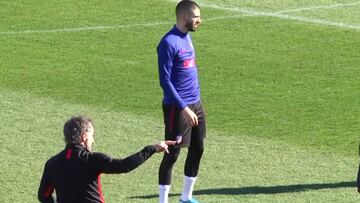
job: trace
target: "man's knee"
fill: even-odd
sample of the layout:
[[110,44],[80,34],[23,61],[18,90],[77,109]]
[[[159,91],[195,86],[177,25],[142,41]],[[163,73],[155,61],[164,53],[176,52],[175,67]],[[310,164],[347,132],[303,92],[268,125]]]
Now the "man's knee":
[[195,159],[200,159],[202,156],[204,150],[203,146],[202,148],[198,147],[199,148],[192,147],[194,148],[189,148],[188,154]]
[[201,140],[192,141],[191,145],[189,146],[189,150],[196,151],[200,152],[201,154],[204,150],[204,141],[203,139]]
[[163,162],[164,163],[171,165],[173,165],[177,160],[180,153],[180,149],[175,148],[171,148],[170,150],[169,148],[169,153],[164,153]]

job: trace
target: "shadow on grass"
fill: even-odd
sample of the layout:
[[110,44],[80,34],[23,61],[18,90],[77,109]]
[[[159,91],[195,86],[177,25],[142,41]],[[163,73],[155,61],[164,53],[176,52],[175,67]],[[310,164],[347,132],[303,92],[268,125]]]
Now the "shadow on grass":
[[[313,190],[330,189],[343,188],[347,188],[356,187],[356,182],[350,181],[349,182],[329,183],[307,184],[284,185],[274,186],[253,186],[249,187],[229,188],[219,188],[199,190],[194,191],[193,195],[245,195],[268,194],[273,194],[288,193],[308,191]],[[131,199],[146,199],[157,198],[159,194],[151,194],[153,195],[136,196],[128,197]],[[171,194],[168,196],[178,196],[181,194]]]

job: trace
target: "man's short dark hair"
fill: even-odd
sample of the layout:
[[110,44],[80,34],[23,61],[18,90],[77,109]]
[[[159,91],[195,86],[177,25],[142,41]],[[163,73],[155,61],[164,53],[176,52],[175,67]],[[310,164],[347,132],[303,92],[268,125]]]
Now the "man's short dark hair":
[[67,121],[65,122],[64,127],[64,133],[65,143],[67,144],[71,144],[80,143],[81,139],[81,134],[89,130],[90,125],[92,122],[93,121],[89,118],[84,116],[77,116],[71,118]]
[[191,0],[183,0],[179,2],[176,7],[176,17],[179,18],[184,12],[188,12],[192,9],[199,8],[200,10],[200,6],[195,2]]

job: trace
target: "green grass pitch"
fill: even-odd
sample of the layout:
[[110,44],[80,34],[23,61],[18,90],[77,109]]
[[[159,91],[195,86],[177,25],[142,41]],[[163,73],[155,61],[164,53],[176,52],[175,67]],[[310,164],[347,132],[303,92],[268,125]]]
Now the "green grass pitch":
[[[194,194],[202,202],[357,202],[359,198],[355,185],[359,161],[360,104],[360,60],[359,56],[360,32],[360,2],[347,0],[301,1],[289,0],[254,1],[246,0],[199,0],[203,21],[199,31],[192,33],[199,69],[202,98],[208,113],[208,134],[204,156]],[[63,122],[72,115],[85,114],[94,118],[96,133],[95,150],[104,152],[116,157],[125,157],[147,145],[163,139],[163,129],[161,105],[162,93],[158,82],[156,47],[162,35],[173,26],[176,1],[169,0],[123,1],[110,1],[21,0],[17,1],[0,1],[0,172],[1,185],[0,202],[37,202],[37,190],[45,161],[64,147],[62,131]],[[162,155],[156,154],[142,166],[129,174],[117,175],[101,175],[105,202],[157,202],[157,174]],[[186,150],[184,149],[174,169],[172,188],[170,198],[171,202],[178,201],[182,187],[182,173]]]

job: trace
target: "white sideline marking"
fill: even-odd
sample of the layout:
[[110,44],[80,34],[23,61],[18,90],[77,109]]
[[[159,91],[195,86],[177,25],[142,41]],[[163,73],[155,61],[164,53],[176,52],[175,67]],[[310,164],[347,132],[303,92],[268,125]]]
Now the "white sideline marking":
[[14,31],[0,32],[0,35],[14,35],[19,34],[44,33],[52,33],[71,32],[75,32],[97,30],[103,30],[122,29],[134,27],[148,27],[160,25],[170,24],[173,22],[155,22],[153,23],[131,24],[120,25],[108,26],[98,26],[88,27],[68,28],[56,29],[32,30]]
[[[337,27],[341,28],[350,29],[360,30],[360,25],[355,25],[318,19],[314,19],[298,16],[294,16],[283,14],[286,13],[291,13],[296,12],[313,10],[320,9],[330,9],[335,8],[355,6],[360,4],[360,2],[354,2],[352,3],[348,3],[342,4],[340,3],[322,6],[306,7],[302,8],[292,9],[275,12],[266,12],[247,9],[246,8],[234,7],[225,6],[213,4],[201,4],[200,3],[201,7],[205,7],[234,12],[240,13],[243,15],[227,16],[223,16],[204,19],[204,21],[209,21],[227,19],[231,19],[238,18],[246,16],[263,16],[280,18],[285,19],[311,23]],[[108,26],[101,26],[85,27],[71,28],[35,30],[11,31],[0,32],[0,36],[6,35],[29,34],[36,33],[40,34],[49,33],[64,33],[68,32],[93,31],[105,30],[120,29],[124,29],[134,27],[148,27],[160,25],[171,24],[175,22],[154,22],[152,23],[147,23],[131,24]],[[168,0],[171,1],[178,1],[176,0]]]
[[360,4],[360,2],[355,2],[351,3],[344,3],[342,4],[340,3],[328,5],[320,6],[307,7],[301,8],[292,9],[281,11],[280,11],[275,12],[279,14],[282,13],[289,13],[305,11],[315,10],[324,9],[331,9],[344,7],[348,7],[355,6]]
[[[239,7],[232,7],[222,6],[214,4],[200,4],[201,7],[205,7],[217,9],[222,10],[235,12],[245,14],[242,16],[263,16],[280,18],[284,19],[300,21],[301,22],[305,22],[336,27],[350,29],[360,30],[360,25],[354,25],[345,23],[329,21],[325,20],[318,19],[314,19],[298,16],[294,16],[283,14],[282,13],[292,12],[291,10],[285,11],[273,12],[269,12],[257,11]],[[360,4],[360,2],[354,2],[356,3],[348,4],[336,4],[320,7],[322,6],[304,8],[294,9],[292,9],[293,11],[308,10],[322,9],[329,8],[336,8]]]

